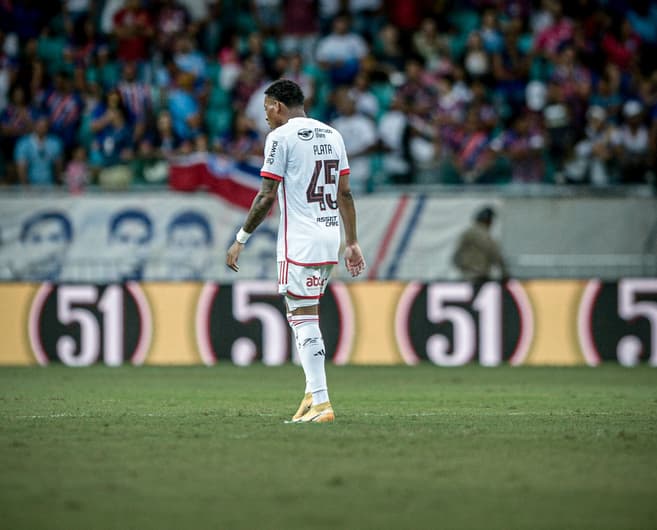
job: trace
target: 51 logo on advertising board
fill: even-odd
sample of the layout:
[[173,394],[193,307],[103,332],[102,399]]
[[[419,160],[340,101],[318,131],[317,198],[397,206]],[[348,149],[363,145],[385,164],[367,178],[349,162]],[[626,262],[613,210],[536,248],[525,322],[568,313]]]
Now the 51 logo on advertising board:
[[[278,292],[277,282],[258,280],[236,282],[231,285],[205,284],[199,298],[196,316],[196,339],[199,352],[204,364],[212,365],[225,359],[243,367],[259,360],[266,365],[279,365],[291,360],[295,361],[296,352],[287,320],[284,300]],[[344,364],[348,361],[354,338],[354,316],[350,298],[346,286],[339,282],[331,282],[322,298],[320,326],[325,330],[332,331],[323,333],[326,350],[335,364]]]
[[126,362],[138,365],[143,363],[150,347],[152,334],[152,319],[149,304],[140,286],[133,281],[122,285],[55,285],[48,283],[41,285],[34,298],[30,310],[28,326],[29,342],[38,363],[42,365],[57,362],[76,367],[91,365],[101,361],[110,366],[118,366]]
[[488,282],[476,286],[467,282],[438,282],[429,284],[409,283],[399,301],[395,318],[395,333],[400,353],[407,364],[416,364],[424,358],[439,366],[460,366],[478,359],[479,363],[485,366],[497,366],[506,360],[514,365],[523,363],[528,353],[533,336],[534,321],[530,302],[521,284],[513,280],[506,283]]
[[588,282],[583,293],[578,312],[578,336],[581,349],[587,364],[594,366],[603,361],[616,361],[625,366],[634,366],[645,360],[650,366],[657,366],[657,278],[626,278],[613,283],[594,280]]

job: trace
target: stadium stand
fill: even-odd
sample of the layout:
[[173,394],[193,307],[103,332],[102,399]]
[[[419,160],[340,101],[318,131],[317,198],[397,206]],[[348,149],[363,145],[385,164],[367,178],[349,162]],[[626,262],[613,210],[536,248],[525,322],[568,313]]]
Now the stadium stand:
[[[4,184],[38,183],[30,176],[44,173],[38,184],[67,185],[76,192],[85,185],[131,186],[167,184],[166,163],[172,155],[207,149],[225,153],[247,137],[250,151],[262,145],[267,128],[259,116],[263,85],[284,75],[300,82],[307,92],[309,115],[339,124],[340,105],[335,96],[353,98],[356,113],[378,130],[375,145],[366,152],[371,165],[367,184],[359,187],[362,193],[401,184],[558,184],[600,187],[654,183],[657,158],[657,4],[652,1],[584,0],[577,2],[514,0],[425,1],[387,2],[382,0],[334,2],[282,1],[71,0],[47,2],[0,2],[0,173]],[[50,136],[59,140],[49,160],[38,160],[39,150],[26,157],[30,142],[39,145],[33,129],[41,117],[48,117]],[[386,134],[394,124],[396,135]]]

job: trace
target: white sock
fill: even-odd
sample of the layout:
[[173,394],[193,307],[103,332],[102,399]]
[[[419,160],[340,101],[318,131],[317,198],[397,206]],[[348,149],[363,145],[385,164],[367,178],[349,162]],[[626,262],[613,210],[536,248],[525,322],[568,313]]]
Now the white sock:
[[[292,321],[293,315],[287,312],[286,317],[291,329],[294,336],[294,340],[297,344],[295,326],[304,320]],[[304,394],[311,393],[310,384],[309,380],[306,377],[305,382],[305,387]],[[300,363],[301,361],[300,353],[297,345],[295,343],[295,363],[298,360]],[[297,318],[301,319],[301,317],[293,317]]]
[[313,397],[313,405],[315,405],[329,401],[324,364],[325,364],[325,349],[317,315],[296,315],[290,317],[290,323],[294,331],[300,359],[306,378],[306,393],[311,392]]

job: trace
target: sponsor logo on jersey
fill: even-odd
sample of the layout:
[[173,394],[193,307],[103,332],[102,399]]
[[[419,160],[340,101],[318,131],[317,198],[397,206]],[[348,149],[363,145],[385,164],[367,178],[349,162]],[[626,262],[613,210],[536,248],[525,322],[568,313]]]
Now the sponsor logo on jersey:
[[306,128],[298,130],[297,134],[300,139],[304,141],[306,141],[310,140],[314,137],[314,133],[311,129]]
[[321,287],[325,284],[326,280],[326,279],[316,276],[311,276],[306,278],[306,286],[309,287]]
[[316,222],[319,224],[323,224],[327,227],[339,226],[338,216],[324,216],[320,217],[316,217]]
[[316,137],[322,139],[326,138],[326,134],[332,134],[332,130],[331,129],[323,128],[315,128],[314,132]]
[[272,143],[271,149],[268,157],[266,161],[269,165],[274,163],[274,159],[276,152],[278,144],[278,140],[273,140]]

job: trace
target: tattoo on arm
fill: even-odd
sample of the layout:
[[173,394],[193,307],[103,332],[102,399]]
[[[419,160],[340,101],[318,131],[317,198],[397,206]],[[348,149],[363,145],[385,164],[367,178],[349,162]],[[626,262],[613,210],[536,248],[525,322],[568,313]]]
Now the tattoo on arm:
[[254,199],[249,212],[245,221],[243,227],[246,232],[251,233],[258,227],[265,218],[274,203],[278,186],[278,182],[271,179],[264,178],[260,190]]
[[343,201],[347,201],[353,205],[353,196],[351,190],[348,190],[341,193],[340,196]]

